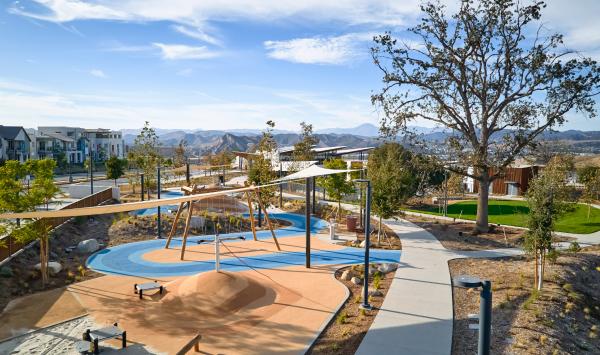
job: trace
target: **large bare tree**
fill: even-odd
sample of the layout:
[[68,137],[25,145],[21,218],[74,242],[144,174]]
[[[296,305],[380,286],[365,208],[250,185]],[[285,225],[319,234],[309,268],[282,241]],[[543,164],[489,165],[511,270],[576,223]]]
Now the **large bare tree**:
[[415,27],[408,29],[408,37],[403,41],[393,38],[390,32],[376,37],[372,54],[375,63],[383,73],[383,90],[372,97],[373,103],[379,106],[384,113],[381,124],[381,133],[390,137],[410,130],[407,124],[416,120],[425,120],[446,128],[451,132],[446,154],[461,162],[448,168],[479,181],[477,229],[485,232],[488,228],[488,199],[490,182],[501,176],[505,170],[525,148],[536,142],[536,138],[544,131],[562,125],[568,112],[575,110],[589,117],[596,117],[594,96],[599,92],[600,73],[596,62],[571,50],[564,44],[562,35],[547,32],[540,20],[545,4],[539,1],[525,3],[509,0],[457,0],[461,2],[458,12],[449,16],[445,7],[438,2],[428,2],[421,5],[423,17]]

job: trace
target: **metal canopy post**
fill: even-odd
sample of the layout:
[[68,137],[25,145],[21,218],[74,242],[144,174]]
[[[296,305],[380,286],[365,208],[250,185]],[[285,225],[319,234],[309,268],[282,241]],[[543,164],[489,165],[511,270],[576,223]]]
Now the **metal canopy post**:
[[313,215],[316,214],[316,177],[312,177],[312,213]]
[[311,199],[311,178],[306,178],[306,199],[305,204],[306,202],[305,215],[306,219],[305,223],[306,237],[306,268],[310,268],[311,257],[310,253],[311,253],[310,239],[311,235],[310,226],[311,213],[310,215],[311,207],[310,209]]
[[[161,218],[161,208],[159,205],[157,208],[157,239],[161,239],[162,238],[161,233],[162,235]],[[161,195],[161,170],[160,166],[161,165],[157,166],[157,199],[159,199],[160,201]]]
[[367,179],[359,179],[354,182],[367,183],[366,192],[366,205],[365,218],[364,233],[365,243],[364,266],[363,295],[363,303],[359,307],[367,310],[371,310],[372,308],[368,301],[368,297],[369,291],[368,292],[369,278],[369,266],[370,234],[370,223],[371,201],[371,181]]
[[144,174],[142,173],[140,174],[141,190],[141,201],[144,201]]

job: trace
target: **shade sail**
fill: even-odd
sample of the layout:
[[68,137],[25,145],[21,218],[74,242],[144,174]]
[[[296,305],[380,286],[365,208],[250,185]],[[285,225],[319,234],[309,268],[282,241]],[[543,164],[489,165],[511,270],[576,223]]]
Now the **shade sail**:
[[[31,218],[40,218],[71,217],[97,215],[132,211],[142,209],[152,208],[160,206],[175,205],[182,202],[195,201],[213,197],[226,195],[253,190],[259,188],[256,186],[243,187],[245,188],[231,189],[201,194],[197,194],[179,197],[137,202],[133,202],[120,204],[106,205],[68,209],[15,213],[6,213],[0,214],[0,219]],[[272,186],[270,185],[264,185],[259,187]]]
[[311,166],[295,173],[291,174],[279,179],[272,181],[272,183],[284,182],[288,181],[304,179],[308,178],[315,177],[330,175],[342,173],[347,173],[357,171],[359,170],[355,169],[342,170],[334,169],[328,169],[318,165],[311,165]]

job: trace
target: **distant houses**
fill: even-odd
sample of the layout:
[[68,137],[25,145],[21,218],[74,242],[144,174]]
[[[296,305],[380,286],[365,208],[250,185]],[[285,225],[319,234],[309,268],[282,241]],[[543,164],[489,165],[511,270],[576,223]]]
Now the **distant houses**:
[[22,126],[6,126],[0,125],[0,161],[12,160],[16,160],[23,162],[30,159],[30,146],[31,140],[28,134]]
[[50,126],[33,129],[25,129],[20,126],[0,126],[0,161],[13,160],[25,161],[29,159],[38,159],[51,158],[57,160],[63,157],[68,164],[82,164],[91,154],[93,161],[103,161],[113,156],[125,158],[125,145],[121,131],[100,128],[96,129],[87,129],[76,127]]

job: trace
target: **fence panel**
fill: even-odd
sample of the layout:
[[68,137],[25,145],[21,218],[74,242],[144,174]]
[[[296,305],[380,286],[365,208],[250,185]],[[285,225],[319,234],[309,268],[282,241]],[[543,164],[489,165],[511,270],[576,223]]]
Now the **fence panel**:
[[[84,207],[93,207],[112,199],[112,188],[108,188],[74,202],[65,206],[60,209],[68,209]],[[27,246],[16,241],[10,234],[0,239],[2,241],[6,244],[4,247],[0,247],[0,262],[1,262],[8,258],[18,251]],[[63,217],[59,218],[47,218],[42,222],[49,224],[53,229],[70,219],[67,217]],[[41,223],[36,221],[35,223]]]

